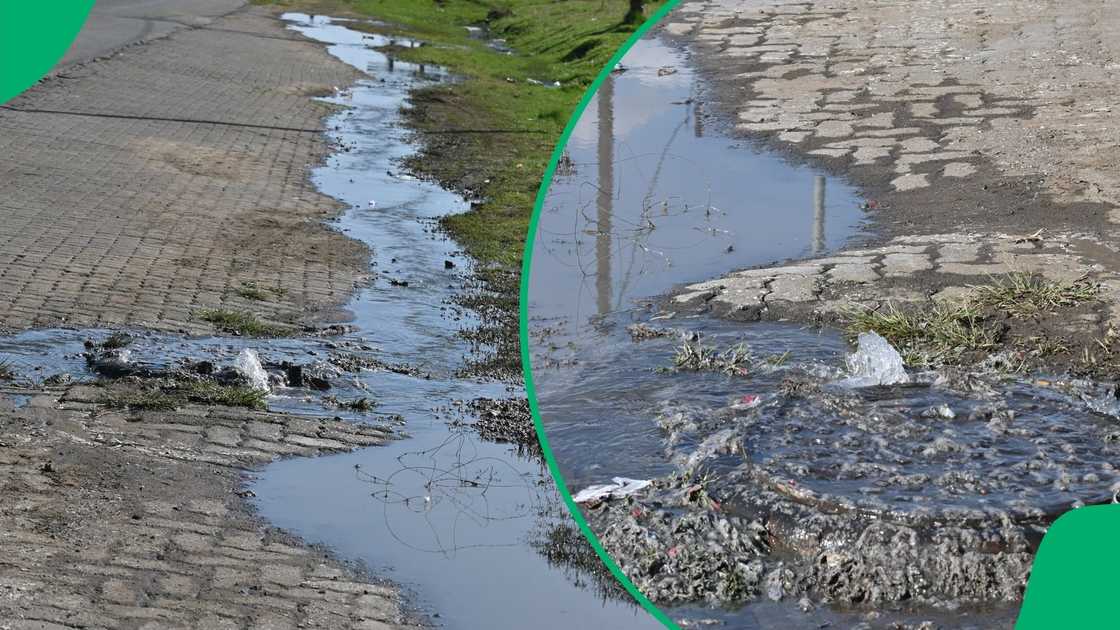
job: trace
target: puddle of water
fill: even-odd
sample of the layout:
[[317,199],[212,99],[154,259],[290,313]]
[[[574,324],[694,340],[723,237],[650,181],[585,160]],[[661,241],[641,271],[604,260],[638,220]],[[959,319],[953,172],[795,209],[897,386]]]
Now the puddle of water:
[[673,284],[707,278],[729,270],[827,251],[839,245],[856,230],[863,217],[854,188],[806,167],[794,166],[779,157],[758,152],[721,134],[704,111],[704,96],[682,54],[655,39],[642,40],[624,58],[625,72],[612,74],[577,123],[540,215],[531,274],[531,314],[548,318],[564,317],[577,327],[594,317],[632,307],[631,300],[660,294]]
[[[528,312],[539,343],[534,343],[534,380],[550,442],[565,476],[574,488],[615,475],[663,474],[669,465],[660,454],[660,436],[647,415],[649,401],[682,395],[678,385],[653,378],[646,365],[636,373],[599,369],[638,354],[625,331],[626,324],[649,317],[641,302],[663,293],[676,284],[708,278],[731,270],[835,249],[856,231],[862,218],[858,199],[850,186],[769,154],[759,153],[722,135],[703,112],[704,94],[683,54],[650,37],[631,48],[623,62],[624,72],[612,74],[578,122],[541,213],[531,272]],[[797,328],[762,325],[753,334],[780,353],[800,343]],[[624,456],[607,463],[594,461],[601,453],[589,446],[605,443]],[[821,352],[835,354],[845,345],[832,337]]]

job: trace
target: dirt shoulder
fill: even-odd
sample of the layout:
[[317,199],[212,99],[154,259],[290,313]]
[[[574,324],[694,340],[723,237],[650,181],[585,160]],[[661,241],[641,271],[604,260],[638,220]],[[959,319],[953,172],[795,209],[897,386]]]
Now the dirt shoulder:
[[155,329],[209,332],[212,325],[195,317],[196,311],[209,308],[252,313],[271,321],[295,322],[342,305],[367,272],[368,253],[362,245],[321,223],[340,210],[335,201],[316,193],[308,178],[308,167],[319,162],[329,150],[321,122],[331,108],[308,97],[350,84],[357,72],[329,56],[322,47],[285,30],[269,11],[250,7],[200,28],[189,28],[145,45],[129,47],[106,59],[70,67],[64,76],[44,81],[0,109],[0,202],[5,217],[0,248],[0,292],[11,297],[0,306],[0,325],[15,328],[61,325],[98,326],[137,325]]
[[1011,274],[1030,274],[1039,283],[1087,282],[1099,288],[1093,303],[1076,312],[1046,308],[1028,318],[1055,351],[1045,362],[1066,366],[1097,363],[1098,357],[1085,357],[1120,324],[1120,260],[1114,242],[1120,231],[1120,178],[1110,166],[1109,148],[1120,143],[1120,114],[1113,105],[1120,50],[1113,43],[1120,12],[1106,1],[1041,5],[959,2],[928,7],[874,2],[763,3],[691,2],[676,10],[663,29],[687,44],[711,87],[709,97],[734,125],[734,133],[842,175],[860,186],[867,199],[868,232],[857,239],[859,249],[772,270],[732,274],[723,280],[686,287],[677,302],[704,302],[719,314],[745,319],[845,320],[844,313],[896,306],[913,312],[966,301],[974,285],[989,285]]

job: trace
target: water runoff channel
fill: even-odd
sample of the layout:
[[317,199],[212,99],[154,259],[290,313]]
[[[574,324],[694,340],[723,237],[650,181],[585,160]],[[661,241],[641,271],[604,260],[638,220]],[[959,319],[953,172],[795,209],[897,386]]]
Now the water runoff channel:
[[[331,395],[342,401],[370,397],[378,404],[371,413],[327,407],[330,413],[357,422],[398,419],[403,439],[344,455],[280,461],[255,474],[250,486],[259,513],[271,523],[366,566],[403,587],[413,608],[436,627],[466,630],[477,628],[657,628],[658,624],[618,589],[604,588],[582,570],[545,552],[552,531],[572,524],[541,461],[511,445],[482,440],[465,423],[464,401],[524,396],[520,385],[460,375],[471,346],[459,335],[461,328],[479,324],[476,316],[453,301],[471,264],[434,225],[439,216],[467,210],[469,201],[440,187],[399,173],[399,161],[415,152],[399,116],[412,88],[453,79],[442,68],[397,62],[377,50],[391,42],[387,37],[351,29],[345,20],[289,12],[281,17],[291,29],[326,45],[330,54],[366,75],[325,100],[341,107],[325,122],[337,149],[311,175],[318,189],[350,207],[334,225],[370,247],[379,279],[356,294],[347,308],[353,316],[345,335],[264,340],[226,336],[198,337],[133,330],[129,349],[115,359],[156,371],[205,360],[217,366],[234,366],[252,350],[266,366],[286,363],[309,365],[329,381]],[[0,358],[38,383],[68,377],[96,380],[84,356],[86,340],[99,344],[113,333],[109,330],[31,330],[0,339]],[[322,417],[325,403],[317,391],[274,384],[267,399],[269,410]],[[388,366],[408,366],[408,370],[368,369],[353,373],[330,367],[341,351]],[[459,260],[453,272],[444,263]]]
[[[711,623],[735,628],[884,626],[932,621],[954,627],[1009,627],[1017,611],[1016,589],[1047,522],[1081,503],[1107,501],[1118,479],[1115,415],[1086,395],[1033,386],[1028,380],[972,374],[903,373],[906,383],[854,382],[849,357],[880,362],[879,355],[860,353],[841,331],[780,322],[737,323],[677,309],[663,297],[679,285],[714,278],[733,270],[823,255],[867,237],[859,192],[842,180],[729,136],[706,108],[703,80],[690,69],[686,53],[652,34],[630,50],[579,120],[548,192],[536,232],[528,296],[531,366],[541,416],[551,449],[572,493],[622,480],[620,494],[654,483],[630,496],[583,508],[603,543],[669,615],[685,624]],[[689,343],[744,350],[744,373],[673,370],[679,349]],[[943,581],[927,586],[934,595],[917,605],[916,592],[888,584],[880,589],[875,576],[907,574],[906,562],[927,568],[941,562]],[[876,543],[870,531],[896,526],[915,533],[914,550]],[[765,525],[734,538],[720,521],[733,516]],[[709,571],[673,563],[682,556],[711,562]],[[761,531],[750,550],[735,547]],[[719,501],[691,500],[693,493]]]

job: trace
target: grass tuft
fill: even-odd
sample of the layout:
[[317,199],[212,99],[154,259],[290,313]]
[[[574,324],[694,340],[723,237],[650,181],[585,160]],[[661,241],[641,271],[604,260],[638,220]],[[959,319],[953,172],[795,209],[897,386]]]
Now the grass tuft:
[[920,366],[958,362],[967,352],[992,350],[996,348],[1000,337],[998,329],[989,323],[975,307],[967,304],[959,305],[936,304],[933,308],[921,311],[907,312],[899,310],[893,305],[882,311],[863,310],[850,313],[847,318],[849,322],[847,332],[854,337],[860,333],[874,331],[883,337],[899,351],[907,365]]
[[243,407],[258,410],[266,410],[266,392],[246,386],[223,385],[210,381],[183,381],[172,390],[172,394],[180,396],[190,402],[211,405],[220,405],[234,407]]
[[267,301],[270,297],[270,293],[256,286],[255,283],[245,282],[236,290],[237,295],[248,300],[261,301]]
[[100,399],[101,403],[112,408],[124,408],[137,411],[145,410],[156,411],[173,411],[179,407],[181,399],[158,390],[144,390],[132,392],[116,392],[107,394]]
[[219,331],[253,337],[276,337],[285,336],[293,332],[290,327],[276,324],[266,323],[249,313],[219,309],[204,309],[195,312],[195,317],[213,324]]
[[1066,283],[1051,281],[1037,275],[1023,272],[1013,272],[999,278],[992,278],[992,284],[971,287],[974,292],[971,303],[977,306],[994,308],[1019,318],[1051,312],[1057,309],[1072,306],[1095,299],[1099,292],[1099,286],[1085,281]]
[[247,408],[257,410],[266,410],[266,392],[243,386],[224,385],[211,381],[182,380],[162,387],[132,391],[117,391],[108,393],[101,398],[101,403],[114,408],[125,408],[133,410],[172,411],[187,403]]
[[[897,348],[908,366],[925,366],[960,363],[976,352],[989,352],[997,350],[1004,334],[997,322],[1002,318],[1020,319],[1050,313],[1096,299],[1100,290],[1097,285],[1083,281],[1068,283],[1057,282],[1029,273],[1013,272],[1004,276],[992,277],[990,284],[971,286],[972,292],[963,303],[952,305],[938,302],[932,309],[902,311],[891,305],[880,311],[863,310],[847,313],[847,332],[854,337],[862,332],[875,331]],[[1037,356],[1047,356],[1066,352],[1070,349],[1062,341],[1040,336],[1033,336],[1017,341],[1018,348]]]
[[7,360],[0,360],[0,381],[9,381],[14,379],[16,375],[12,362]]
[[340,400],[334,396],[326,396],[322,399],[327,403],[341,409],[364,413],[372,411],[376,406],[376,402],[368,398],[364,397],[348,400]]
[[122,332],[114,332],[99,344],[101,348],[107,350],[118,349],[126,347],[132,343],[133,339],[129,334]]

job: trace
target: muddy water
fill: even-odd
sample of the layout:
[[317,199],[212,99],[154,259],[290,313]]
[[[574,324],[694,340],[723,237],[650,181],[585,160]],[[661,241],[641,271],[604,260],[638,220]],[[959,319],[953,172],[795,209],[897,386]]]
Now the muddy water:
[[[327,393],[275,385],[267,403],[274,410],[382,423],[389,419],[404,437],[387,445],[340,456],[282,461],[263,470],[251,484],[258,510],[269,521],[364,565],[404,587],[417,611],[441,627],[464,629],[529,627],[653,628],[658,626],[646,613],[623,597],[606,598],[578,567],[554,566],[540,549],[552,529],[571,522],[540,462],[508,445],[479,440],[463,423],[474,420],[463,401],[524,396],[520,385],[457,376],[470,349],[458,331],[478,323],[473,313],[454,305],[453,298],[470,284],[471,261],[434,227],[438,216],[467,210],[468,202],[457,195],[399,172],[399,160],[413,152],[398,114],[412,88],[449,79],[443,69],[393,62],[374,49],[391,40],[345,28],[348,22],[290,13],[284,16],[294,30],[328,45],[329,53],[369,75],[352,86],[343,86],[327,100],[342,107],[325,123],[338,147],[312,175],[317,188],[350,206],[334,226],[371,247],[374,283],[358,292],[347,308],[352,332],[335,336],[266,340],[235,337],[193,337],[136,330],[127,349],[130,364],[154,371],[171,370],[205,359],[219,366],[232,366],[242,349],[256,350],[266,366],[287,361],[324,374],[331,386]],[[0,359],[9,363],[21,382],[43,383],[66,375],[78,380],[94,380],[83,355],[85,341],[102,342],[112,330],[35,330],[0,339]],[[371,399],[377,404],[371,412],[343,411],[327,403],[324,393],[342,400]],[[352,360],[375,362],[370,368],[346,371],[337,366]]]
[[[707,278],[734,269],[830,251],[856,232],[862,217],[855,191],[842,182],[729,139],[705,110],[705,95],[682,54],[655,39],[645,39],[632,49],[578,122],[542,210],[531,269],[529,314],[534,337],[534,378],[553,450],[571,487],[578,488],[615,474],[651,476],[672,468],[659,454],[661,436],[649,417],[648,401],[674,398],[694,389],[694,384],[652,377],[647,363],[636,371],[600,370],[614,361],[649,361],[631,342],[624,327],[633,322],[650,320],[652,299],[679,283]],[[833,335],[825,343],[803,344],[804,338],[818,338],[795,327],[760,325],[751,331],[778,353],[799,346],[832,361],[845,344]],[[626,456],[603,462],[597,443]],[[718,322],[703,322],[703,327],[722,327]]]
[[[845,359],[854,349],[840,332],[779,323],[732,323],[679,313],[657,298],[681,283],[710,279],[733,269],[819,255],[858,237],[861,217],[857,192],[840,181],[729,140],[704,112],[704,92],[681,53],[649,38],[634,47],[579,121],[545,204],[536,237],[529,289],[530,346],[536,396],[551,448],[572,492],[617,476],[642,479],[705,478],[705,491],[719,498],[717,513],[766,523],[775,550],[755,565],[762,575],[794,575],[777,590],[758,583],[753,595],[715,607],[688,600],[687,589],[674,591],[673,576],[651,579],[672,616],[687,622],[705,619],[735,628],[849,626],[865,621],[876,627],[927,621],[952,627],[1007,627],[1014,618],[1017,594],[1033,549],[1054,516],[1083,504],[1110,501],[1120,479],[1114,395],[1090,384],[992,373],[911,373],[908,385],[851,387]],[[608,546],[625,549],[632,566],[664,552],[676,530],[643,520],[642,512],[657,509],[666,522],[696,508],[679,504],[680,488],[669,483],[628,508],[592,513],[594,526],[613,531]],[[898,551],[859,550],[866,533],[879,526],[911,528],[919,537],[912,565],[975,576],[940,580],[920,606],[905,588],[869,607],[863,599],[878,589],[866,576],[884,574]],[[718,350],[743,345],[749,354],[736,372],[674,370],[674,359],[685,338]],[[835,551],[850,555],[859,570],[833,575],[817,561]],[[938,555],[929,541],[959,538],[962,557]],[[636,341],[627,330],[635,322],[670,332]],[[821,595],[836,603],[860,604],[847,609],[819,604]]]

